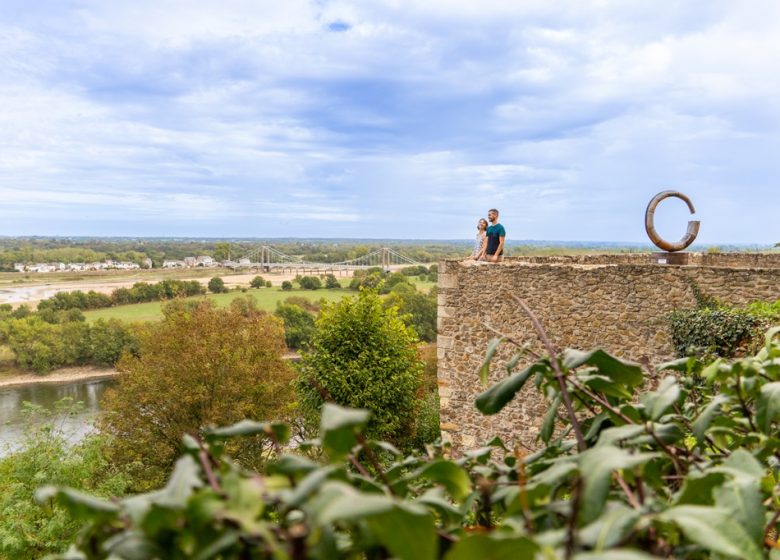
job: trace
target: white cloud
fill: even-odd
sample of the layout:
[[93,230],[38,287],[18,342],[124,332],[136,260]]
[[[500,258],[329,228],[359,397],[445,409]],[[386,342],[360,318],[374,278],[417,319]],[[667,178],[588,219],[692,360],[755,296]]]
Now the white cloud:
[[[116,3],[87,0],[76,3],[10,1],[0,16],[0,192],[4,218],[0,234],[14,234],[33,219],[45,217],[65,235],[76,221],[111,235],[111,225],[91,222],[96,210],[151,235],[175,231],[199,236],[202,227],[229,235],[274,233],[274,218],[299,225],[296,235],[467,237],[481,208],[497,204],[518,238],[642,240],[641,213],[650,195],[675,185],[702,203],[704,241],[775,241],[780,235],[759,224],[776,222],[770,194],[780,178],[774,157],[780,147],[780,76],[775,69],[780,43],[780,5],[772,0],[687,0],[659,8],[657,2],[604,0],[558,2],[486,0],[271,1],[233,0],[218,4],[175,0]],[[756,213],[748,224],[733,225],[732,215]],[[71,222],[57,221],[58,206],[67,208]],[[436,216],[434,232],[425,229],[431,214]]]

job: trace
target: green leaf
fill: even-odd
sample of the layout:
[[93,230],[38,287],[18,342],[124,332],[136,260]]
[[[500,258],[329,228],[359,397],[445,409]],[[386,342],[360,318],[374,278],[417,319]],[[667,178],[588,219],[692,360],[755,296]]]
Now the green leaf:
[[712,552],[745,560],[758,560],[762,558],[761,553],[748,535],[738,523],[731,519],[729,511],[719,508],[703,506],[684,505],[673,507],[658,515],[658,519],[676,524],[688,540]]
[[697,444],[701,446],[704,441],[706,432],[720,410],[723,404],[730,402],[730,398],[722,393],[714,397],[707,405],[692,424],[692,431],[697,440]]
[[645,463],[659,455],[655,453],[638,453],[632,454],[620,448],[609,446],[599,446],[583,452],[579,457],[579,468],[583,481],[581,516],[582,522],[587,523],[594,521],[601,514],[607,498],[611,484],[613,471],[621,469],[629,469]]
[[620,503],[615,503],[608,510],[592,523],[582,528],[579,534],[580,541],[590,548],[599,551],[613,547],[629,534],[639,519],[639,512]]
[[766,434],[771,434],[771,424],[780,414],[780,382],[766,383],[761,389],[761,393],[756,402],[756,419],[759,430]]
[[443,485],[455,500],[463,500],[472,490],[470,478],[465,470],[451,461],[439,459],[426,464],[411,477],[412,479],[421,477]]
[[680,388],[675,377],[666,377],[660,383],[656,391],[645,393],[642,399],[646,413],[650,420],[656,421],[676,402],[680,395]]
[[438,538],[433,518],[427,511],[423,513],[404,507],[398,506],[387,512],[369,519],[369,526],[381,543],[391,552],[393,556],[402,560],[432,560],[438,557]]
[[476,406],[484,415],[492,415],[501,411],[514,397],[522,388],[527,381],[533,374],[548,371],[550,367],[538,362],[533,364],[521,372],[512,375],[495,384],[478,396],[476,400]]
[[740,524],[756,545],[761,547],[764,529],[765,508],[762,503],[762,498],[759,480],[750,480],[740,479],[731,481],[714,489],[715,505],[729,512],[731,518]]
[[696,358],[688,357],[681,358],[666,362],[656,366],[656,371],[659,372],[667,370],[671,370],[676,371],[683,373],[689,373],[691,366]]
[[539,548],[533,541],[525,537],[504,537],[500,535],[471,534],[464,537],[451,548],[445,556],[445,560],[510,560],[531,559],[538,552]]
[[311,472],[304,477],[294,489],[288,498],[288,502],[291,507],[299,507],[327,481],[332,476],[339,471],[339,467],[333,466],[320,468]]
[[548,444],[553,434],[558,411],[561,403],[561,396],[560,392],[549,406],[539,433],[539,437],[544,444]]
[[600,374],[608,376],[612,380],[628,387],[634,387],[642,384],[644,380],[640,364],[620,359],[600,349],[589,352],[584,352],[572,349],[566,349],[563,353],[563,365],[568,369],[574,369],[583,365],[588,365],[596,367]]
[[479,375],[480,381],[483,387],[487,386],[489,376],[490,364],[499,346],[505,340],[502,338],[494,338],[489,342],[484,359],[479,370]]
[[713,505],[714,500],[712,495],[714,488],[722,484],[725,479],[725,475],[721,473],[714,473],[707,471],[703,473],[696,471],[691,471],[686,477],[681,488],[674,498],[673,503],[677,505],[691,504],[700,505]]
[[186,455],[178,459],[174,467],[174,470],[166,486],[159,492],[156,503],[163,507],[182,508],[185,506],[187,501],[192,494],[194,489],[203,486],[203,482],[200,477],[200,468],[191,456]]
[[506,362],[505,366],[507,373],[507,375],[511,375],[512,372],[519,362],[519,361],[525,353],[523,350],[517,352],[511,357],[509,361]]
[[325,403],[322,409],[320,431],[320,437],[323,447],[333,458],[345,455],[357,444],[356,431],[363,429],[369,420],[370,412],[366,410],[345,408],[331,403]]
[[119,507],[112,503],[70,488],[60,488],[52,486],[45,486],[35,491],[35,498],[37,502],[44,503],[53,500],[63,506],[75,517],[79,519],[88,519],[92,520],[96,517],[103,519],[116,517],[119,511]]
[[657,560],[659,558],[637,550],[631,549],[613,549],[605,551],[582,553],[575,554],[573,557],[574,560]]
[[272,436],[281,444],[286,443],[289,439],[291,432],[289,425],[281,423],[259,422],[248,420],[244,420],[227,427],[212,429],[206,433],[206,440],[211,441],[221,439],[225,439],[240,436],[249,436],[261,434],[268,436]]
[[268,467],[268,473],[279,473],[288,476],[305,475],[319,468],[318,464],[300,455],[286,454],[281,456]]

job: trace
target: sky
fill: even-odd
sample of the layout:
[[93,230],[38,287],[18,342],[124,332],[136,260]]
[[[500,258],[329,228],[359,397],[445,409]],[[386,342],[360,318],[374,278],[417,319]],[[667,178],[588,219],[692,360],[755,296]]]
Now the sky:
[[509,239],[645,242],[644,211],[651,197],[668,188],[687,193],[698,210],[693,218],[682,201],[668,198],[656,211],[656,228],[669,241],[683,237],[688,219],[701,219],[700,243],[780,243],[780,3],[775,0],[569,0],[367,0],[353,1],[301,0],[123,0],[0,0],[0,235],[255,237],[334,237],[440,239],[471,239],[478,219],[496,206]]

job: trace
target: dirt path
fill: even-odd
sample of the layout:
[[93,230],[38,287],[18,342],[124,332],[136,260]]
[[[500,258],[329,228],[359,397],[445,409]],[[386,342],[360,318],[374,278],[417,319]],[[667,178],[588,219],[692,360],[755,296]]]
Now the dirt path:
[[44,375],[39,375],[32,373],[19,374],[6,377],[0,378],[0,389],[36,384],[55,384],[112,377],[119,374],[114,368],[102,368],[87,366],[85,367],[72,367],[55,370],[48,374]]

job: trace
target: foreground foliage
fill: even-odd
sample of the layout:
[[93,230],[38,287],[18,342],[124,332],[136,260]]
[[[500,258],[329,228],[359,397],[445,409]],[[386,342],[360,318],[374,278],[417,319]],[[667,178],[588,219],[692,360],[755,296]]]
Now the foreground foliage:
[[78,531],[79,523],[62,507],[40,509],[33,496],[35,488],[43,484],[61,484],[106,497],[123,493],[127,482],[125,475],[111,467],[102,455],[103,439],[97,436],[89,436],[74,446],[68,444],[61,426],[62,419],[77,406],[70,398],[57,403],[55,411],[47,411],[31,406],[27,409],[28,430],[19,448],[0,458],[0,558],[21,560],[41,558],[45,554],[64,550]]
[[[448,458],[448,447],[430,447],[427,454],[404,457],[389,444],[369,442],[363,435],[370,420],[369,412],[324,404],[318,441],[299,446],[299,450],[320,450],[324,465],[295,454],[281,454],[262,475],[240,470],[224,454],[226,440],[260,434],[281,447],[291,432],[285,425],[247,421],[205,434],[203,439],[185,438],[185,449],[165,489],[113,503],[65,489],[46,488],[38,498],[63,505],[87,523],[68,558],[358,558],[445,559],[504,558],[639,560],[649,558],[778,558],[777,525],[780,518],[780,437],[780,343],[774,339],[780,328],[768,331],[764,346],[755,356],[728,363],[719,360],[707,365],[691,357],[660,366],[661,379],[653,391],[639,392],[644,380],[641,367],[601,351],[555,350],[535,321],[549,352],[523,370],[512,372],[524,349],[506,365],[509,375],[479,395],[475,404],[485,414],[497,414],[530,383],[550,402],[540,433],[541,449],[531,453],[497,438],[457,459]],[[481,374],[487,375],[491,360],[502,340],[491,343]]]

